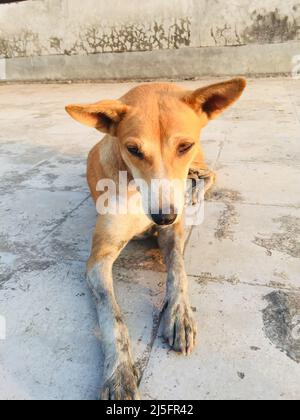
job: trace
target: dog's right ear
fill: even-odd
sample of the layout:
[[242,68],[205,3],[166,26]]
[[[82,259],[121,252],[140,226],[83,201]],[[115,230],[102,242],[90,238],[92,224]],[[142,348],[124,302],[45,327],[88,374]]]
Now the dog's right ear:
[[119,101],[115,100],[107,100],[105,101],[101,101],[93,104],[81,105],[70,105],[65,108],[67,112],[72,118],[81,123],[90,127],[95,128],[100,131],[106,133],[114,134],[119,123],[124,118],[130,107]]
[[225,82],[215,84],[201,88],[193,92],[190,92],[183,97],[183,101],[193,108],[198,113],[205,113],[209,120],[216,118],[226,109],[237,101],[242,94],[246,86],[247,81],[243,78],[237,78],[232,80]]

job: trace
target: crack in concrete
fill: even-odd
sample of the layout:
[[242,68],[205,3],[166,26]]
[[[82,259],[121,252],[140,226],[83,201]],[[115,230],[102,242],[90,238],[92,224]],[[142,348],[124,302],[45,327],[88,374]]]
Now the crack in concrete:
[[164,305],[163,305],[159,313],[154,313],[153,316],[153,324],[152,329],[151,340],[142,356],[139,359],[136,363],[137,366],[140,372],[140,376],[139,383],[140,384],[142,380],[150,360],[154,344],[157,338],[161,323],[163,317]]
[[[258,283],[248,282],[241,280],[236,274],[230,277],[222,276],[217,276],[219,275],[214,276],[209,273],[203,273],[203,275],[196,275],[190,274],[187,276],[193,279],[199,284],[205,285],[209,283],[227,283],[234,286],[239,285],[244,285],[254,287],[264,288],[268,288],[274,290],[274,285],[270,284],[264,284]],[[285,291],[296,292],[300,292],[300,287],[298,288],[290,286],[291,287],[284,286],[280,283],[276,283],[276,288]],[[203,283],[203,277],[205,280]]]
[[[237,204],[240,206],[248,206],[267,207],[271,207],[287,209],[299,209],[300,207],[300,203],[299,205],[285,204],[264,203],[254,203],[246,201],[241,201]],[[225,204],[227,202],[222,200],[216,199],[218,200],[213,199],[209,199],[208,202],[213,203],[218,203],[220,202]]]
[[84,199],[74,208],[59,220],[55,226],[41,239],[39,243],[43,243],[48,237],[62,225],[68,218],[84,204],[91,196],[89,193],[88,196]]

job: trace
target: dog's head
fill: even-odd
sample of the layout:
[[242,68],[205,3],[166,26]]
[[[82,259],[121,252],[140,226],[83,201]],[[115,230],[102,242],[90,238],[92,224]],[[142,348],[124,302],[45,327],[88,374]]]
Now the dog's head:
[[[147,213],[151,214],[155,224],[166,225],[174,223],[183,210],[185,188],[188,171],[200,152],[199,136],[202,128],[212,119],[217,117],[240,97],[246,85],[246,80],[239,78],[230,81],[201,88],[195,91],[187,91],[172,84],[162,83],[143,85],[136,87],[119,100],[108,100],[86,105],[71,105],[66,107],[67,112],[76,120],[86,125],[108,134],[117,139],[120,155],[135,180],[143,180],[148,186],[151,193],[148,205]],[[158,181],[153,189],[153,180]],[[166,187],[170,193],[166,195]]]

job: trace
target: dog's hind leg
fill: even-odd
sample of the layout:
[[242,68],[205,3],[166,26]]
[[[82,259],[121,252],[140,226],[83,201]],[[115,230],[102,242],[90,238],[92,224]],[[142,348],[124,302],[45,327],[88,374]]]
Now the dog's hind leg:
[[87,281],[94,295],[96,302],[100,328],[101,339],[104,358],[104,384],[100,399],[119,400],[130,400],[139,399],[138,385],[138,373],[135,369],[131,353],[129,336],[127,328],[123,320],[121,312],[114,293],[112,270],[113,265],[122,250],[131,238],[145,229],[145,223],[150,223],[143,220],[140,224],[136,219],[134,224],[128,216],[99,216],[94,236],[91,256],[88,262],[87,271]]
[[185,269],[183,253],[184,249],[184,234],[183,221],[170,227],[160,229],[158,238],[160,247],[164,256],[168,271],[166,299],[165,306],[163,333],[165,338],[171,347],[177,352],[185,354],[190,354],[194,348],[196,337],[196,326],[190,306],[188,292],[188,281]]

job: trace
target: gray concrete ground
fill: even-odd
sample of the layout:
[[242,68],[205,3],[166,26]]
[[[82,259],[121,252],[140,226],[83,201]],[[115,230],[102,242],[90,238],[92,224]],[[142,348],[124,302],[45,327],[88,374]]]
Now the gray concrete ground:
[[[187,245],[186,258],[192,304],[199,326],[199,343],[193,355],[187,359],[172,353],[162,341],[159,322],[165,287],[165,274],[158,250],[152,242],[130,244],[115,266],[116,289],[131,335],[135,357],[143,371],[141,390],[143,397],[149,399],[300,399],[300,285],[299,281],[300,255],[300,81],[284,79],[251,80],[244,98],[222,118],[212,123],[203,133],[204,146],[209,160],[218,172],[218,183],[205,206],[205,221],[200,227],[194,227]],[[99,134],[78,125],[63,112],[66,103],[118,97],[133,84],[98,85],[13,85],[0,87],[0,191],[0,324],[6,319],[6,340],[0,341],[0,399],[95,399],[101,386],[101,356],[98,339],[99,333],[93,301],[84,280],[85,262],[89,252],[92,231],[96,215],[85,181],[85,163],[87,152],[98,139]],[[191,89],[208,81],[184,83]]]

